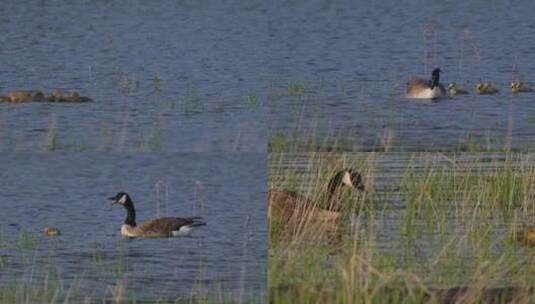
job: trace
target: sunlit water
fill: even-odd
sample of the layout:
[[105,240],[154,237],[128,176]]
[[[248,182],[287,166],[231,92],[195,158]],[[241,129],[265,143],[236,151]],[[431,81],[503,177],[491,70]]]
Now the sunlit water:
[[[265,121],[261,104],[267,84],[265,66],[267,33],[265,19],[266,11],[260,2],[239,2],[213,1],[201,3],[186,1],[163,1],[155,5],[149,2],[79,1],[74,2],[54,1],[4,1],[0,8],[0,96],[12,89],[41,89],[48,95],[53,88],[75,89],[95,100],[89,104],[0,104],[0,150],[40,150],[51,149],[73,151],[82,150],[99,151],[265,151]],[[51,145],[51,134],[55,134],[56,141]]]
[[[267,250],[265,193],[266,177],[265,154],[165,154],[157,155],[127,154],[33,154],[4,155],[0,168],[0,233],[0,285],[4,287],[24,285],[42,287],[47,276],[54,283],[58,278],[63,296],[70,290],[74,296],[80,295],[98,299],[111,296],[115,287],[123,284],[127,297],[141,299],[170,299],[200,295],[228,295],[237,300],[242,291],[244,298],[262,301],[266,284]],[[202,216],[207,225],[196,229],[188,236],[165,239],[143,239],[125,240],[121,238],[119,231],[126,215],[124,208],[118,205],[112,206],[107,198],[119,191],[126,191],[131,195],[137,210],[137,223],[159,216]],[[47,225],[58,227],[62,233],[59,237],[43,237],[42,230]]]
[[[471,1],[467,3],[415,1],[348,1],[338,2],[315,0],[311,1],[277,1],[271,3],[269,18],[269,70],[272,76],[272,88],[268,112],[271,136],[298,134],[297,140],[310,137],[319,141],[318,145],[327,150],[333,144],[334,138],[338,138],[337,149],[367,151],[373,150],[408,151],[492,150],[517,149],[528,150],[534,149],[535,93],[511,95],[509,82],[515,77],[533,83],[535,66],[533,59],[535,26],[531,21],[535,3],[530,1],[510,2]],[[441,82],[446,85],[452,81],[471,91],[471,95],[441,100],[435,103],[415,102],[404,97],[405,82],[415,76],[429,78],[432,68],[437,66],[442,68]],[[476,81],[490,80],[502,91],[496,96],[479,96],[474,94]]]

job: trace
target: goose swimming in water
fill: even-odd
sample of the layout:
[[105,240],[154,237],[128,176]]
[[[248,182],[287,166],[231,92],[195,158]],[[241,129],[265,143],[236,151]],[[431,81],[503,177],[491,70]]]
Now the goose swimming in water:
[[513,93],[530,92],[534,92],[534,90],[524,82],[517,80],[515,80],[511,82],[511,89]]
[[132,238],[139,237],[168,237],[180,235],[188,233],[193,227],[203,226],[207,224],[201,221],[201,217],[189,217],[185,218],[173,217],[164,217],[145,221],[141,224],[137,225],[134,205],[128,194],[124,192],[119,192],[114,196],[109,198],[115,204],[119,204],[123,205],[127,212],[127,216],[124,223],[121,227],[121,236]]
[[457,82],[453,82],[448,85],[448,89],[450,96],[461,95],[465,95],[470,93],[466,90],[459,87],[458,86],[456,83]]
[[477,94],[482,95],[491,95],[499,93],[499,90],[490,82],[485,82],[481,83],[477,83],[476,86],[476,90]]
[[419,78],[411,80],[407,83],[406,88],[406,95],[408,98],[421,99],[434,99],[442,97],[446,95],[446,91],[443,85],[439,83],[441,70],[440,68],[435,68],[432,73],[431,80],[419,79]]
[[310,216],[311,219],[323,221],[335,221],[339,220],[341,216],[340,212],[341,204],[338,197],[342,186],[348,186],[363,191],[365,190],[363,181],[360,173],[353,169],[346,169],[336,173],[331,179],[328,184],[327,189],[328,196],[327,201],[329,204],[328,208],[320,208],[316,202],[292,192],[285,191],[274,188],[268,191],[268,218],[279,218],[286,222],[295,217],[303,217]]

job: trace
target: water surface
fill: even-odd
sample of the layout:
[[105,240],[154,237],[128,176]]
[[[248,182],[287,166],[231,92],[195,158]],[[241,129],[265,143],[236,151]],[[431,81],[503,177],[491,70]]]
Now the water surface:
[[[224,295],[237,300],[243,294],[244,299],[265,301],[267,251],[265,194],[266,176],[265,154],[208,154],[202,153],[180,154],[107,154],[99,153],[53,154],[23,153],[4,155],[0,168],[0,262],[0,287],[24,285],[42,287],[46,279],[60,284],[60,298],[70,291],[73,295],[98,299],[112,296],[112,290],[118,286],[124,286],[127,297],[138,299],[173,299],[180,297],[187,299],[200,295]],[[160,216],[202,216],[208,225],[197,229],[187,236],[167,239],[144,239],[126,240],[121,238],[119,230],[126,214],[122,206],[111,204],[107,198],[119,191],[129,192],[137,210],[137,222]],[[46,238],[41,235],[45,225],[57,226],[63,234],[56,238]]]
[[[271,142],[286,136],[296,140],[311,139],[326,151],[333,146],[345,151],[379,151],[530,150],[534,148],[535,93],[511,95],[509,84],[512,79],[517,78],[530,82],[535,81],[533,60],[535,27],[531,13],[535,8],[535,3],[528,1],[511,2],[501,1],[474,1],[459,3],[452,1],[341,1],[314,0],[310,1],[275,1],[270,4],[269,25],[268,29],[270,42],[269,67],[272,77],[268,114]],[[443,70],[441,82],[445,84],[454,81],[471,91],[472,95],[440,100],[436,103],[417,102],[406,99],[403,92],[406,81],[415,76],[428,78],[433,68],[438,66]],[[490,80],[502,91],[498,96],[478,96],[474,94],[475,82]],[[299,149],[318,149],[314,146]]]
[[185,1],[162,1],[156,4],[144,1],[125,2],[103,1],[4,1],[0,9],[0,94],[5,94],[12,89],[21,88],[33,90],[40,89],[49,94],[53,88],[74,89],[94,99],[93,103],[81,105],[43,104],[0,104],[0,150],[45,150],[49,149],[73,151],[263,151],[265,122],[261,102],[266,87],[264,63],[267,37],[264,19],[266,12],[261,2],[244,2],[212,1],[201,3]]

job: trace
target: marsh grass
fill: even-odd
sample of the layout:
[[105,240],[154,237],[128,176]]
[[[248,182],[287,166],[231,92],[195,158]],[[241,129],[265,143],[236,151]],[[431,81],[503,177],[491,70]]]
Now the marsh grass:
[[[290,155],[280,153],[269,156],[269,186],[294,191],[321,202],[327,177],[337,168],[352,166],[360,169],[371,191],[362,196],[349,192],[343,198],[348,220],[339,227],[337,236],[327,233],[332,227],[323,227],[316,222],[301,223],[300,229],[288,229],[289,225],[270,218],[269,277],[271,303],[441,303],[455,300],[464,303],[471,303],[495,299],[499,303],[534,301],[533,289],[535,278],[534,249],[525,247],[515,241],[517,232],[535,219],[535,206],[532,193],[535,179],[535,160],[529,155],[505,154],[501,155],[472,154],[468,155],[412,154],[394,166],[400,167],[397,178],[384,185],[381,180],[384,176],[382,164],[374,153],[350,154],[317,153]],[[364,210],[355,206],[368,206]]]
[[[57,260],[60,256],[54,247],[44,246],[44,240],[40,240],[33,234],[22,230],[12,242],[4,241],[0,249],[7,250],[11,253],[5,256],[0,253],[0,303],[91,303],[95,302],[112,303],[137,303],[141,302],[164,303],[264,303],[264,296],[260,294],[254,294],[245,289],[243,281],[241,290],[229,289],[225,282],[207,282],[200,277],[192,287],[191,294],[175,297],[158,294],[149,294],[129,285],[130,276],[134,269],[132,259],[128,252],[128,240],[118,241],[116,250],[101,248],[97,245],[87,259],[80,263],[86,263],[87,267],[81,273],[64,273],[61,267],[57,265]],[[85,277],[91,278],[96,277],[111,283],[103,290],[96,290],[88,284]],[[242,272],[249,271],[243,266]],[[0,229],[0,242],[3,233]],[[46,255],[40,257],[44,250]],[[9,281],[3,276],[9,276]],[[14,271],[15,264],[18,270]]]

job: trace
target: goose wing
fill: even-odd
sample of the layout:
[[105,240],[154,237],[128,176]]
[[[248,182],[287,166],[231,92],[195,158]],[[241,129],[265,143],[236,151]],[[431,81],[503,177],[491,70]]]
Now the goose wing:
[[410,95],[412,94],[416,94],[422,91],[422,90],[429,89],[431,84],[429,80],[427,80],[416,78],[418,79],[413,79],[407,82],[406,89],[406,94]]
[[309,216],[319,220],[336,220],[340,217],[339,213],[320,208],[315,202],[294,192],[287,192],[276,189],[270,189],[268,193],[268,217],[274,217],[272,216],[282,217],[285,221],[289,220],[293,217],[297,216],[300,218]]
[[164,217],[146,221],[135,228],[142,234],[149,235],[169,235],[174,231],[178,231],[181,227],[188,226],[198,226],[205,225],[205,223],[201,221],[200,217],[179,218],[175,217]]

